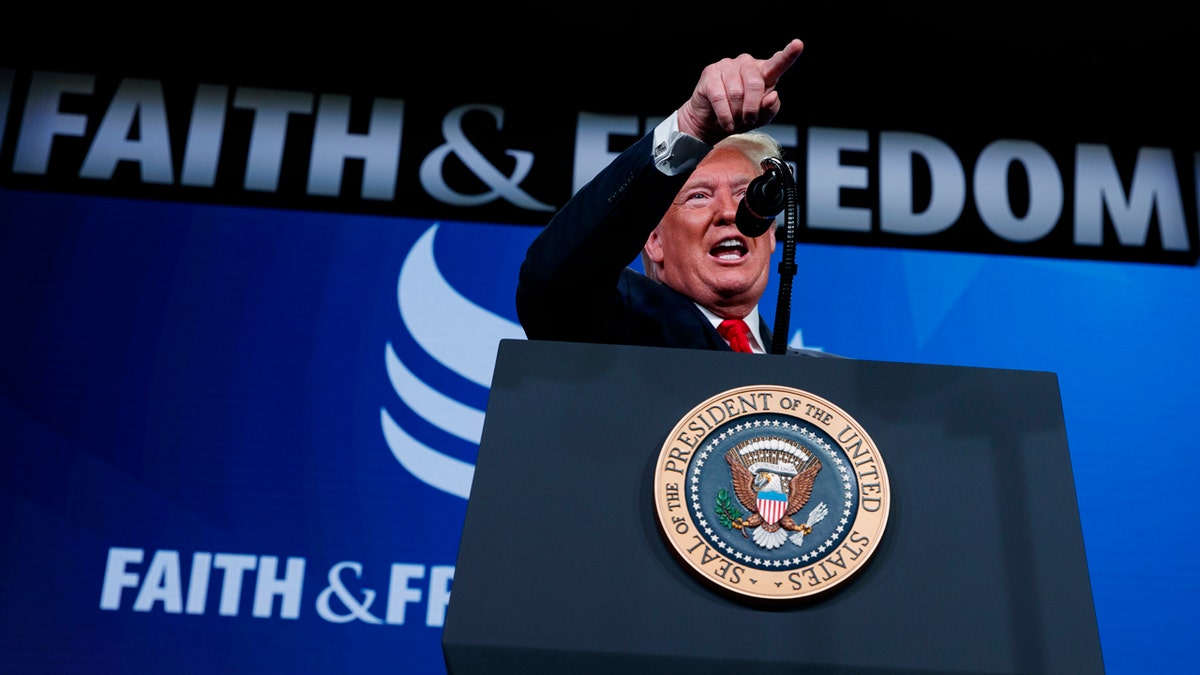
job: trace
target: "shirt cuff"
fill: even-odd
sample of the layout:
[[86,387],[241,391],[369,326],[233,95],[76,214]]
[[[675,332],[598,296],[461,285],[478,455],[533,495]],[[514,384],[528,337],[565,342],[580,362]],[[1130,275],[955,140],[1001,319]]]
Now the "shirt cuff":
[[711,149],[708,145],[696,138],[679,131],[676,111],[654,128],[653,159],[655,167],[663,174],[673,176],[693,169]]

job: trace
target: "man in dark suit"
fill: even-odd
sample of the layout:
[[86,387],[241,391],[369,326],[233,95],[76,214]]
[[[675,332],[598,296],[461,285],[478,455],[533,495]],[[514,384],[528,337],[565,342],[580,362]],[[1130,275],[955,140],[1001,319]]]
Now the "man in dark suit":
[[[559,210],[531,245],[521,267],[516,298],[518,316],[528,338],[534,339],[763,352],[771,346],[771,334],[757,307],[769,280],[771,256],[776,246],[773,228],[761,237],[747,237],[735,225],[737,206],[751,181],[762,173],[761,160],[781,153],[773,138],[755,129],[770,122],[781,108],[775,85],[804,49],[801,40],[795,40],[762,61],[745,54],[709,65],[702,72],[689,100],[655,129],[618,156]],[[646,270],[644,276],[628,266],[640,253]],[[790,349],[793,354],[826,355],[819,351]],[[731,327],[746,326],[740,337]]]

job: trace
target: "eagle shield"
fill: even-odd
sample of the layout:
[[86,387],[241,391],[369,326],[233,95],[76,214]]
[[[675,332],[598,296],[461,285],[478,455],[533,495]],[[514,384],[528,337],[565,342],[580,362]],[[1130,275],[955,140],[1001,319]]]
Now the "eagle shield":
[[757,495],[757,501],[758,511],[765,523],[772,525],[776,524],[785,515],[788,503],[787,498],[783,493],[775,492],[760,491]]

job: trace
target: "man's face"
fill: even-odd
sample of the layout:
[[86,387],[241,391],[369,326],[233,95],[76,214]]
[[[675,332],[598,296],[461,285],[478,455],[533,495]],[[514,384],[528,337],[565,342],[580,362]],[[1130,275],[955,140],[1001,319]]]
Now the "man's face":
[[773,226],[761,237],[751,238],[740,233],[735,223],[737,207],[749,183],[762,172],[760,167],[738,150],[723,148],[711,151],[697,167],[647,241],[646,252],[652,261],[660,265],[659,280],[721,316],[744,316],[760,300],[769,279],[770,260],[776,244]]

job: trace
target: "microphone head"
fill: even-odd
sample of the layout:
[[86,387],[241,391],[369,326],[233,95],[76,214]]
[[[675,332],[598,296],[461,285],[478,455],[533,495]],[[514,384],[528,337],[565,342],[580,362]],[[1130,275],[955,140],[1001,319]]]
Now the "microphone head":
[[757,237],[765,233],[774,221],[775,216],[782,211],[786,203],[786,196],[783,179],[778,169],[772,167],[749,183],[745,196],[739,204],[736,216],[737,228],[746,236]]
[[747,204],[747,200],[743,199],[738,206],[735,223],[739,231],[744,235],[748,237],[755,238],[760,236],[766,232],[774,223],[774,216],[769,216],[765,218],[759,216],[753,212]]

